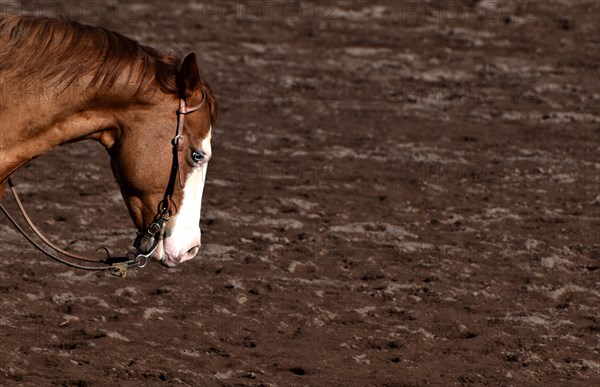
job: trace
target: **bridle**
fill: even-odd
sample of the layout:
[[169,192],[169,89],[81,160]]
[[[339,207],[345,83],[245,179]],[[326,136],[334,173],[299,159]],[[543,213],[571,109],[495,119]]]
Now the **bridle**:
[[183,188],[185,184],[185,174],[183,170],[184,156],[184,144],[185,138],[183,134],[185,119],[185,115],[193,112],[199,109],[204,105],[205,99],[205,95],[202,91],[202,100],[198,105],[191,107],[187,107],[185,99],[180,99],[179,108],[177,111],[177,126],[176,133],[172,140],[173,158],[171,171],[168,184],[163,198],[159,203],[158,210],[153,220],[147,229],[138,233],[134,242],[134,246],[138,252],[142,252],[142,247],[145,243],[145,241],[155,239],[150,250],[145,252],[147,256],[151,255],[157,247],[159,243],[164,237],[164,229],[166,224],[173,214],[173,210],[174,204],[172,200],[177,176],[179,176],[180,186]]
[[[174,204],[172,198],[175,188],[176,181],[178,175],[181,188],[185,186],[185,174],[183,170],[184,156],[184,131],[185,115],[196,111],[203,106],[206,98],[204,91],[202,91],[202,100],[197,106],[187,107],[184,98],[180,98],[177,114],[177,129],[172,141],[173,158],[169,180],[163,199],[159,202],[157,212],[151,223],[145,230],[138,232],[134,244],[136,252],[129,252],[122,256],[111,256],[107,248],[102,247],[97,250],[103,250],[107,256],[99,260],[83,256],[66,251],[58,247],[48,240],[34,224],[25,209],[18,195],[12,180],[8,177],[8,184],[14,199],[25,221],[32,231],[44,244],[37,241],[26,232],[4,206],[1,202],[0,209],[15,227],[34,247],[47,256],[59,262],[71,267],[84,270],[97,271],[105,270],[117,276],[125,277],[128,268],[137,267],[143,268],[148,264],[149,259],[165,236],[165,226],[174,213]],[[142,249],[149,241],[150,247]],[[61,255],[70,258],[65,259]]]

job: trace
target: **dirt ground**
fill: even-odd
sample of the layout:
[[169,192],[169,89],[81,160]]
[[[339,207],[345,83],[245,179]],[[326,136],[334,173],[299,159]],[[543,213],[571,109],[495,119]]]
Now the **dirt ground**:
[[[212,386],[597,386],[600,379],[600,5],[595,0],[406,2],[398,1],[167,1],[23,2],[2,0],[2,11],[70,15],[84,22],[114,29],[149,45],[197,52],[203,73],[220,99],[220,118],[213,134],[213,153],[204,198],[202,219],[203,245],[200,257],[173,270],[154,263],[123,278],[72,270],[41,257],[2,219],[0,253],[0,386],[126,386],[167,385]],[[37,223],[59,244],[78,251],[92,251],[101,244],[121,253],[131,246],[134,231],[100,144],[89,142],[61,148],[23,168],[15,179]]]

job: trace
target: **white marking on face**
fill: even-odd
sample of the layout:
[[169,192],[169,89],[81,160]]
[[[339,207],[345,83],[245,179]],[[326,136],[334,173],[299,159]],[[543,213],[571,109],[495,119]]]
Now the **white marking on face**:
[[204,160],[187,175],[185,185],[183,189],[183,197],[182,202],[174,218],[174,225],[170,236],[164,240],[164,247],[159,257],[169,266],[174,266],[184,261],[191,259],[198,253],[201,239],[200,223],[201,203],[208,164],[211,154],[211,147],[210,143],[212,130],[209,130],[207,137],[202,141],[201,150],[205,152]]

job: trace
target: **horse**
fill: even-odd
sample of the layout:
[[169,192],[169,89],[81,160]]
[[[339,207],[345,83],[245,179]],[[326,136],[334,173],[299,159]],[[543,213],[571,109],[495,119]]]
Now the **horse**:
[[135,248],[169,267],[173,267],[196,256],[201,244],[200,218],[202,197],[208,162],[211,156],[211,134],[217,115],[217,102],[207,82],[201,78],[196,55],[191,53],[184,57],[174,52],[165,53],[144,45],[111,30],[82,24],[71,19],[2,14],[0,18],[0,199],[7,188],[11,174],[30,161],[61,145],[88,139],[98,141],[108,152],[113,173],[138,233],[134,243]]

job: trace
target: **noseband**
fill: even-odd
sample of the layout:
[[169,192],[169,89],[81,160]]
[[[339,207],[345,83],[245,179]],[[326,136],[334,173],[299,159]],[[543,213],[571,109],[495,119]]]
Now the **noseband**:
[[[144,231],[138,232],[134,243],[137,253],[129,252],[121,257],[110,255],[109,250],[103,247],[98,249],[106,252],[106,257],[100,260],[91,258],[68,252],[54,245],[36,227],[27,213],[17,193],[16,188],[10,178],[7,179],[9,187],[24,219],[35,235],[42,241],[43,245],[36,241],[21,227],[4,206],[0,202],[0,209],[15,227],[33,246],[46,255],[55,260],[68,266],[80,269],[97,271],[108,270],[112,274],[125,277],[127,268],[134,267],[145,267],[165,235],[165,226],[173,214],[174,203],[172,199],[178,174],[181,187],[185,186],[185,174],[183,170],[184,156],[184,131],[185,115],[200,109],[204,104],[206,96],[202,90],[202,100],[197,106],[186,107],[185,99],[181,98],[177,112],[177,127],[175,136],[172,140],[173,158],[170,177],[163,200],[159,203],[157,213],[150,224]],[[64,255],[72,260],[67,260],[59,255]],[[144,249],[143,246],[150,244],[149,248]],[[88,265],[92,262],[96,265]],[[87,262],[82,264],[76,262]]]

